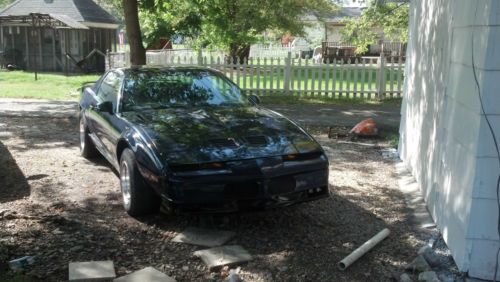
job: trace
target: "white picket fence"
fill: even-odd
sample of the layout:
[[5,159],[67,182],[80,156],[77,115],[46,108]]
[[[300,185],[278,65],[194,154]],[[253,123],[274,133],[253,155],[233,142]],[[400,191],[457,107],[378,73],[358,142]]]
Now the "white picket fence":
[[[400,58],[373,57],[356,59],[352,62],[342,61],[334,61],[326,63],[314,61],[310,59],[292,59],[291,51],[286,58],[251,58],[243,61],[231,60],[219,54],[205,54],[200,51],[194,56],[188,53],[184,57],[167,55],[160,52],[147,51],[147,64],[152,65],[164,65],[169,66],[188,65],[209,67],[221,71],[247,93],[262,95],[290,95],[328,97],[333,98],[350,98],[379,99],[401,97],[403,84],[404,64]],[[129,65],[129,53],[107,53],[106,66],[110,68],[124,67]]]
[[299,57],[301,51],[300,47],[284,46],[272,46],[256,45],[252,45],[249,54],[249,58],[286,58],[288,55],[288,53],[291,53],[293,58]]
[[212,51],[203,49],[198,51],[194,49],[168,49],[166,50],[151,50],[147,51],[147,64],[152,65],[160,65],[166,63],[164,62],[176,61],[177,58],[193,58],[194,61],[198,56],[207,57],[224,57],[224,53],[220,51]]

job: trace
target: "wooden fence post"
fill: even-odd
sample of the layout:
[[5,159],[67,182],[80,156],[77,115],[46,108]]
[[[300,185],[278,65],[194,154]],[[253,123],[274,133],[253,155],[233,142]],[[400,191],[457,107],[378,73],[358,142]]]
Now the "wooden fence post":
[[377,94],[377,98],[379,99],[383,99],[385,96],[386,85],[385,84],[385,59],[384,54],[382,51],[379,58],[379,66]]
[[288,51],[287,56],[287,57],[285,60],[284,82],[284,86],[283,84],[285,95],[290,95],[291,71],[292,73],[291,66],[292,61],[291,58],[291,51]]

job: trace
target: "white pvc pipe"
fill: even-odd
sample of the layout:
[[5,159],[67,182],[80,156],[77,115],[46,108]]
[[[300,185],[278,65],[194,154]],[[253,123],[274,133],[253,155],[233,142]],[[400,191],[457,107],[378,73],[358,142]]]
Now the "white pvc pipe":
[[390,230],[386,228],[385,228],[377,234],[355,250],[338,263],[338,268],[343,271],[347,268],[358,259],[369,251],[375,246],[383,240],[390,234]]

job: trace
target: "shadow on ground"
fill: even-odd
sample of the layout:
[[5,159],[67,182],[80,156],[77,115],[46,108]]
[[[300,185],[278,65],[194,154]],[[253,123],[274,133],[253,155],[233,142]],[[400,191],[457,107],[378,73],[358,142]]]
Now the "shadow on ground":
[[[0,122],[5,129],[0,138],[0,165],[13,164],[0,172],[2,179],[9,173],[22,185],[0,190],[0,209],[7,209],[11,216],[0,216],[0,277],[12,278],[14,274],[6,269],[6,261],[28,255],[37,255],[37,262],[24,271],[21,278],[36,281],[58,281],[67,279],[69,261],[113,260],[119,276],[148,266],[152,266],[180,281],[222,281],[225,277],[220,271],[210,272],[199,259],[191,255],[201,247],[169,242],[175,235],[189,226],[233,230],[237,235],[227,244],[240,244],[255,257],[252,261],[241,266],[241,276],[246,281],[388,281],[413,257],[420,242],[414,228],[409,222],[409,214],[403,196],[390,181],[385,181],[380,175],[391,175],[392,166],[381,159],[377,147],[338,143],[332,140],[320,139],[331,160],[330,198],[286,208],[261,212],[211,216],[180,215],[170,216],[159,214],[138,218],[131,218],[123,211],[116,175],[102,158],[91,162],[78,157],[77,119],[44,119],[16,117]],[[390,237],[344,272],[337,269],[336,263],[383,228],[392,230]],[[23,174],[17,165],[19,161],[37,166],[27,170],[32,172]],[[69,199],[66,194],[79,196]],[[31,200],[22,199],[31,194]],[[33,183],[31,192],[28,182]]]
[[[106,193],[103,198],[87,197],[78,202],[53,202],[48,207],[34,204],[25,207],[25,214],[35,215],[38,219],[22,219],[0,220],[0,238],[10,238],[0,242],[0,250],[4,250],[4,258],[11,259],[27,255],[38,255],[37,263],[27,269],[26,276],[35,281],[58,280],[67,279],[67,266],[69,261],[113,260],[119,276],[151,265],[180,281],[222,281],[224,277],[220,271],[210,273],[201,261],[191,254],[201,247],[169,242],[177,233],[189,226],[194,226],[235,231],[237,235],[228,244],[240,244],[254,256],[254,260],[242,266],[241,276],[247,281],[386,281],[414,256],[418,242],[415,238],[415,232],[409,222],[403,196],[398,190],[361,180],[366,190],[361,190],[357,187],[331,185],[331,198],[286,208],[260,212],[210,216],[188,215],[170,216],[159,214],[138,218],[131,218],[122,210],[120,193]],[[344,272],[337,269],[336,263],[383,228],[389,228],[392,232],[390,237]],[[346,151],[336,162],[349,162],[353,166],[374,160],[374,154],[363,154],[345,147]],[[378,173],[373,167],[365,166],[366,174]],[[54,189],[49,185],[43,189]],[[15,223],[15,227],[5,228]]]
[[[23,173],[16,162],[12,155],[6,147],[1,141],[0,144],[0,203],[12,201],[26,197],[30,195],[30,187]],[[35,177],[42,178],[47,175],[37,175],[31,177]]]

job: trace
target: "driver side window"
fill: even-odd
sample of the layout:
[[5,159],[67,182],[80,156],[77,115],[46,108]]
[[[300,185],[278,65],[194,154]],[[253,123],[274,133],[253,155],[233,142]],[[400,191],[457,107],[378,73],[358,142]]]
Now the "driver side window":
[[113,71],[110,71],[103,80],[101,84],[97,93],[97,97],[100,102],[111,101],[113,104],[113,108],[116,109],[116,105],[119,91],[120,91],[121,83],[122,79],[120,75]]

